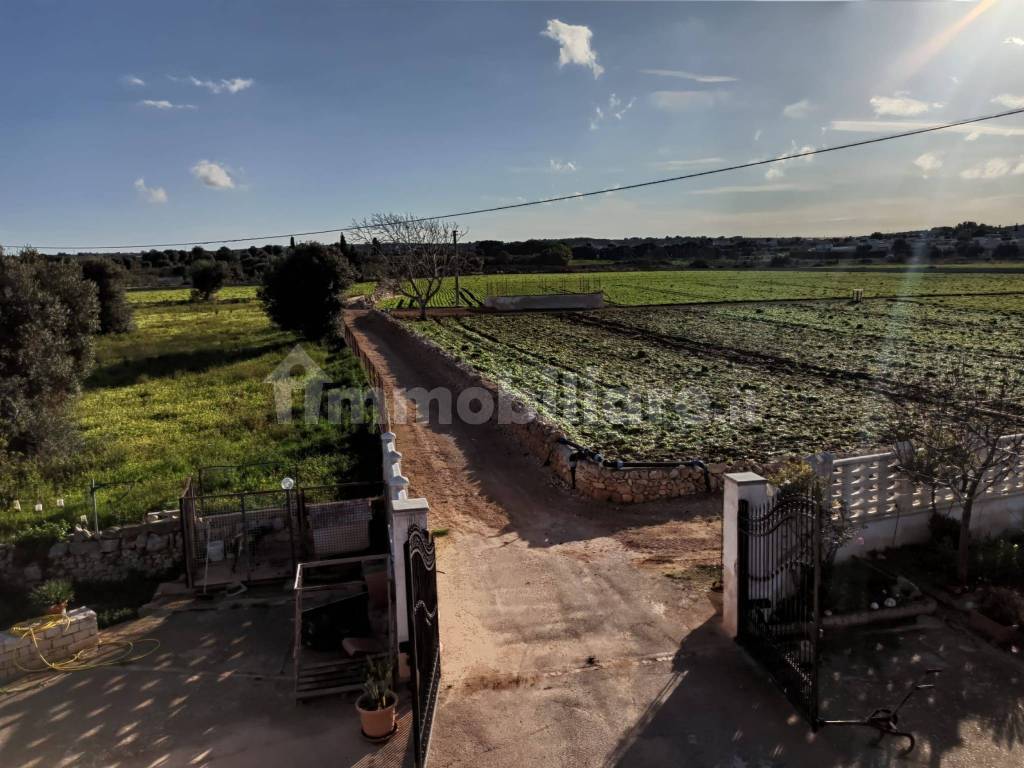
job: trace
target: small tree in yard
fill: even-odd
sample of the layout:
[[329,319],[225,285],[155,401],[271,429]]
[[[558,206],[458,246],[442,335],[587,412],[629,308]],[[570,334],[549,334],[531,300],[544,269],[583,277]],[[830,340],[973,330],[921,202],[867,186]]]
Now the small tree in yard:
[[453,237],[465,235],[453,223],[437,219],[418,219],[414,216],[390,213],[378,213],[356,224],[356,237],[363,243],[373,248],[380,279],[386,288],[411,300],[419,307],[421,319],[426,319],[426,309],[430,302],[441,290],[445,280],[459,273],[466,260],[454,245]]
[[133,325],[132,307],[127,301],[125,290],[126,270],[118,264],[108,259],[95,258],[82,260],[81,265],[83,277],[96,284],[100,310],[100,334],[124,333],[131,330]]
[[296,332],[310,339],[320,339],[330,333],[342,305],[342,295],[353,279],[352,268],[337,245],[325,246],[319,242],[299,243],[285,255],[272,261],[264,271],[259,296],[268,315],[275,324],[285,330]]
[[986,492],[1004,482],[1018,470],[1024,457],[1024,373],[1019,362],[980,375],[969,368],[966,358],[960,358],[949,370],[926,381],[908,385],[896,404],[896,416],[891,437],[899,468],[906,476],[930,489],[933,495],[932,511],[935,515],[934,494],[936,490],[947,490],[961,509],[957,558],[957,577],[962,585],[968,582],[971,522],[975,504]]
[[190,271],[190,275],[194,298],[205,301],[209,300],[218,292],[225,282],[227,271],[223,263],[204,259],[193,263]]

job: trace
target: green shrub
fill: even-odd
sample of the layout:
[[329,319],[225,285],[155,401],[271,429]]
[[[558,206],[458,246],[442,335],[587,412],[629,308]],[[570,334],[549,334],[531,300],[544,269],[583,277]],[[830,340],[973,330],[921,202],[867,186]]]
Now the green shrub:
[[44,582],[30,592],[30,601],[34,609],[41,614],[53,606],[69,604],[74,598],[74,589],[70,581],[63,579],[51,579]]
[[33,524],[22,529],[16,533],[13,540],[16,545],[29,547],[40,546],[48,547],[54,543],[62,539],[68,534],[70,526],[66,521],[46,521]]

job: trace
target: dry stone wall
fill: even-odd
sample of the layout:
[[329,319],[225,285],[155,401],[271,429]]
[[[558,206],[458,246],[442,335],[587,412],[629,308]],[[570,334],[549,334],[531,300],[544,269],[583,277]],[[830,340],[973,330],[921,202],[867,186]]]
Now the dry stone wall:
[[0,545],[0,577],[6,585],[30,586],[46,578],[65,578],[81,581],[117,581],[138,573],[150,576],[160,576],[180,568],[183,560],[180,524],[176,518],[157,522],[109,528],[97,534],[78,529],[65,540],[52,544],[47,552],[30,554],[12,545]]

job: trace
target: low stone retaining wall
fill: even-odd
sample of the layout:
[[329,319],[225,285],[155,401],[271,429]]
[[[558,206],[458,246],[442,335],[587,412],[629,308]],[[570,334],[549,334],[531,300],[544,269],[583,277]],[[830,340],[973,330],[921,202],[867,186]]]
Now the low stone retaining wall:
[[570,294],[511,295],[505,296],[487,296],[484,301],[484,307],[501,311],[544,310],[574,310],[599,309],[605,306],[604,295],[601,291],[594,293]]
[[84,607],[67,612],[66,618],[56,617],[57,623],[34,634],[34,642],[32,636],[21,637],[7,632],[0,633],[0,684],[19,678],[27,674],[26,670],[36,670],[43,666],[42,657],[51,662],[65,660],[84,650],[95,647],[98,641],[97,617],[94,611]]
[[[433,342],[418,335],[403,324],[385,313],[374,310],[363,316],[382,327],[404,336],[407,341],[425,352],[446,362],[451,376],[448,384],[457,392],[476,387],[488,391],[496,404],[491,419],[527,451],[547,467],[563,482],[588,497],[620,503],[637,503],[720,490],[726,473],[735,471],[760,470],[760,466],[752,462],[702,465],[698,462],[663,464],[611,466],[595,460],[592,455],[571,444],[565,434],[527,405],[506,392],[468,365]],[[362,348],[346,317],[344,331],[347,343],[366,369],[368,378],[381,389],[382,373]],[[393,420],[402,418],[404,407],[399,403],[391,403],[389,411]],[[384,397],[392,397],[392,392],[383,392]]]
[[180,523],[175,519],[111,528],[96,534],[77,529],[66,541],[54,543],[43,556],[27,557],[13,545],[0,545],[0,576],[5,584],[30,586],[46,578],[64,578],[83,581],[117,581],[138,573],[153,576],[158,576],[180,567],[183,559]]

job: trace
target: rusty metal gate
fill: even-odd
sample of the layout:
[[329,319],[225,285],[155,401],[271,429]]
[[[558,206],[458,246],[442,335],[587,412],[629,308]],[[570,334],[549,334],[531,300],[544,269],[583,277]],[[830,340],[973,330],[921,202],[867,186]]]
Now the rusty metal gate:
[[426,766],[441,673],[441,659],[438,617],[435,547],[431,534],[427,530],[414,525],[409,528],[409,537],[405,545],[406,587],[409,635],[410,675],[413,715],[414,756],[417,768]]
[[740,501],[738,520],[739,536],[737,581],[739,616],[737,640],[769,673],[791,702],[815,730],[820,724],[818,706],[818,677],[820,662],[820,594],[822,572],[822,528],[825,511],[819,500],[802,494],[783,493],[772,501],[757,508]]

